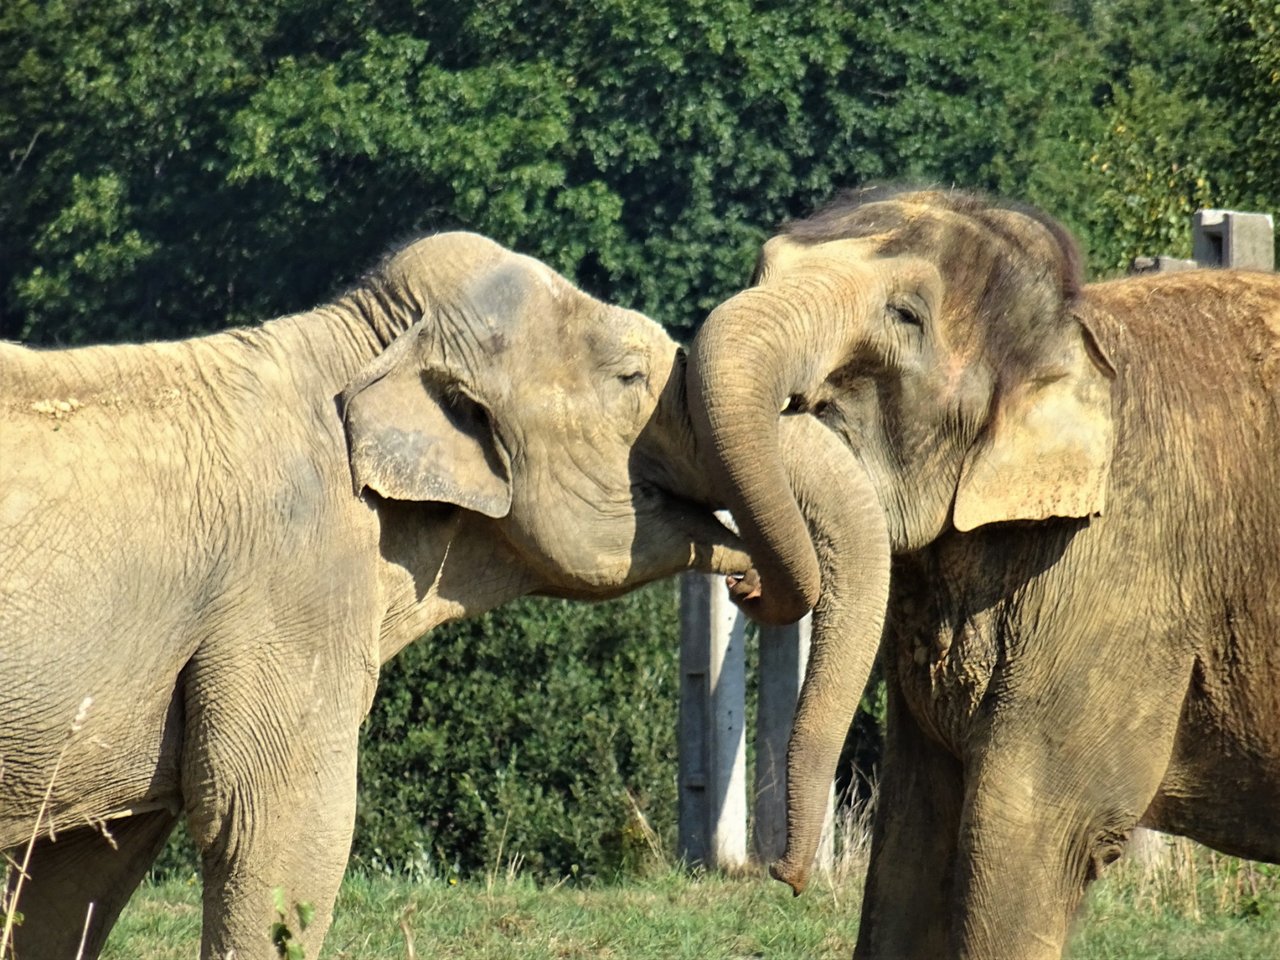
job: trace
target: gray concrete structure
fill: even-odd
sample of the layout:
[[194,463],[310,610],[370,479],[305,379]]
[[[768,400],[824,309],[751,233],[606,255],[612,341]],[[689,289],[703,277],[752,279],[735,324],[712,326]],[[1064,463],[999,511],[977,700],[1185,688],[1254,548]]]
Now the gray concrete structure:
[[1129,272],[1131,274],[1176,272],[1196,269],[1202,265],[1193,260],[1180,259],[1164,255],[1152,257],[1136,257],[1131,262]]
[[1194,213],[1192,222],[1193,242],[1193,258],[1202,265],[1273,271],[1275,265],[1274,224],[1271,216],[1267,214],[1202,208]]
[[[785,845],[785,756],[795,709],[808,657],[810,631],[809,618],[791,626],[759,629],[758,711],[755,720],[756,761],[752,805],[748,803],[746,767],[745,663],[746,619],[729,599],[721,576],[686,573],[681,580],[681,618],[679,766],[679,855],[687,861],[722,870],[738,869],[748,863],[747,826],[750,812],[754,825],[752,848],[757,862],[766,863],[779,858]],[[819,867],[830,867],[833,845],[829,828],[818,855]]]

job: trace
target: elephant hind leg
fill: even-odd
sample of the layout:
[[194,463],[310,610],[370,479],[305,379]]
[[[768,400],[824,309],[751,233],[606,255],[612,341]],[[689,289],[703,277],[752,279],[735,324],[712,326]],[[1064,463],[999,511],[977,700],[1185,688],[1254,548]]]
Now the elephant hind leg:
[[[55,840],[39,839],[33,848],[17,908],[24,920],[14,928],[14,954],[22,960],[65,960],[72,957],[96,958],[122,909],[154,861],[176,823],[176,815],[162,810],[138,814],[109,824],[110,841],[97,829],[86,827],[60,832]],[[17,881],[17,870],[10,870],[10,891]]]

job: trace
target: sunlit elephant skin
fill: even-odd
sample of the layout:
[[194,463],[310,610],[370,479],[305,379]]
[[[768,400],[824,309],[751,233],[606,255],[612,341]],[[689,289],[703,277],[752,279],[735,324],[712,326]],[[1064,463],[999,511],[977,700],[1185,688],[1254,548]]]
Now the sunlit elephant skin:
[[[773,872],[799,892],[807,881],[839,745],[867,675],[867,648],[879,645],[888,691],[887,739],[857,951],[864,958],[1058,958],[1084,890],[1139,824],[1190,837],[1228,853],[1280,862],[1280,275],[1207,270],[1082,285],[1074,241],[1044,214],[957,192],[880,190],[848,195],[766,243],[754,285],[718,307],[698,334],[689,369],[692,416],[759,572],[734,588],[744,608],[768,621],[786,620],[811,606],[852,610],[846,598],[881,589],[864,561],[838,563],[842,547],[812,533],[814,515],[875,508],[893,552],[886,616],[828,615],[816,624],[806,688],[846,688],[793,734],[788,759],[788,847]],[[796,418],[821,422],[853,455],[847,478],[793,489],[810,458],[790,440]]]
[[401,249],[335,303],[260,326],[178,343],[41,351],[0,343],[0,847],[19,861],[39,819],[16,935],[21,960],[97,956],[107,931],[181,815],[201,852],[204,884],[202,957],[268,958],[274,889],[316,911],[300,942],[317,957],[349,849],[355,809],[357,731],[372,699],[381,664],[432,627],[529,593],[602,598],[687,568],[731,573],[749,562],[707,504],[684,397],[683,357],[661,328],[640,314],[596,302],[540,263],[473,234],[440,234]]

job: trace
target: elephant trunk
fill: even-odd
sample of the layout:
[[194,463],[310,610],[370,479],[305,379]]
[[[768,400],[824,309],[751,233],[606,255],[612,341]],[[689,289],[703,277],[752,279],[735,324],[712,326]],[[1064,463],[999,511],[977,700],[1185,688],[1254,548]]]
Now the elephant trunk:
[[811,417],[781,417],[782,463],[812,535],[821,570],[822,590],[813,614],[810,655],[788,744],[786,781],[787,811],[786,846],[783,857],[769,868],[774,877],[787,883],[797,895],[804,890],[823,829],[829,792],[849,725],[874,663],[885,621],[890,575],[890,541],[884,514],[869,476],[846,446],[832,433]]
[[723,493],[760,575],[762,594],[747,610],[759,623],[782,624],[797,621],[817,602],[821,581],[818,561],[807,528],[788,481],[780,454],[779,413],[795,398],[811,392],[842,348],[836,335],[805,327],[803,297],[783,294],[764,286],[742,291],[712,312],[695,340],[689,370],[689,402],[699,442],[723,481]]

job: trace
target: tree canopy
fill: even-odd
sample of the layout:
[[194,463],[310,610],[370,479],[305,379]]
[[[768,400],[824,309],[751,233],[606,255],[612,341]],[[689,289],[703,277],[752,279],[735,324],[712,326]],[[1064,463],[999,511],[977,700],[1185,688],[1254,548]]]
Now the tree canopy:
[[1084,235],[1099,267],[1114,268],[1140,246],[1185,241],[1185,216],[1194,205],[1242,203],[1274,211],[1280,164],[1275,138],[1278,64],[1275,5],[1259,2],[953,0],[778,3],[761,0],[492,0],[479,4],[429,0],[268,0],[250,5],[213,0],[12,0],[0,13],[0,337],[51,343],[178,336],[310,307],[350,282],[388,246],[419,231],[466,226],[548,261],[598,294],[646,311],[681,333],[746,280],[759,242],[783,218],[802,213],[840,188],[896,178],[988,188],[1043,204]]

